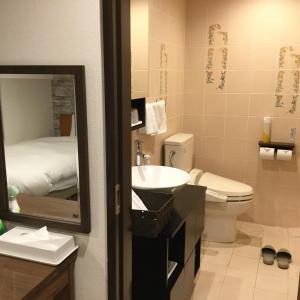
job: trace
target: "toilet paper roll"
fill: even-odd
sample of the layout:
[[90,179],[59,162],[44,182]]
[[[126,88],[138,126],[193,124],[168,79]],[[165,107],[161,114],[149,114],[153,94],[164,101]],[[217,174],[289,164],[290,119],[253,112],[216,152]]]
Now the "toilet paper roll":
[[267,160],[274,160],[275,149],[274,148],[260,147],[260,151],[259,155],[260,159]]
[[292,159],[292,150],[287,150],[279,149],[278,151],[277,149],[277,154],[276,159],[282,161],[291,161]]

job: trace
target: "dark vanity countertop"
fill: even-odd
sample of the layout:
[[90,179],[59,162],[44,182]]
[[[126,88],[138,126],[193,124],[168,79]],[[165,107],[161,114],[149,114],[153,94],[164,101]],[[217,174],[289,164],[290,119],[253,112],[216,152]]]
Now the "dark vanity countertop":
[[204,218],[205,210],[205,193],[207,188],[202,186],[194,185],[186,185],[181,189],[177,192],[175,192],[174,207],[172,215],[170,220],[168,224],[160,234],[167,237],[174,237],[177,232],[185,221],[186,218],[190,213],[193,209],[200,206],[201,213],[200,218]]

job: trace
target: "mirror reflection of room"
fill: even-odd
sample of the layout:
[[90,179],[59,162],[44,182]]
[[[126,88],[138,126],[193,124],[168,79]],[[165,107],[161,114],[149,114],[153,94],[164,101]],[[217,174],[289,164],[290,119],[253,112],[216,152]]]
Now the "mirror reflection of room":
[[[0,77],[1,91],[1,105],[3,125],[7,183],[9,207],[12,212],[19,213],[41,214],[59,216],[59,210],[52,211],[51,206],[56,202],[63,204],[63,200],[73,200],[72,206],[77,207],[75,215],[79,215],[79,188],[78,165],[78,154],[76,132],[75,84],[73,75],[9,75],[5,74]],[[31,204],[25,211],[21,211],[20,206],[22,202]]]

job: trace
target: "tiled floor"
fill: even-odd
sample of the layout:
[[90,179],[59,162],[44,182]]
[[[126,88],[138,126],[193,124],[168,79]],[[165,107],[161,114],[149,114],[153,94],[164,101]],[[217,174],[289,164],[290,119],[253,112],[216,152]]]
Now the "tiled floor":
[[[232,244],[225,244],[202,241],[202,247],[201,266],[196,278],[196,283],[194,293],[191,300],[281,300],[296,300],[297,298],[300,264],[300,229],[294,228],[285,228],[265,226],[257,224],[242,222],[238,223],[239,232],[237,241]],[[281,248],[286,248],[290,250],[293,256],[293,262],[290,266],[289,270],[278,269],[276,261],[273,266],[268,266],[262,263],[260,256],[261,247],[266,244],[273,245],[277,250]]]

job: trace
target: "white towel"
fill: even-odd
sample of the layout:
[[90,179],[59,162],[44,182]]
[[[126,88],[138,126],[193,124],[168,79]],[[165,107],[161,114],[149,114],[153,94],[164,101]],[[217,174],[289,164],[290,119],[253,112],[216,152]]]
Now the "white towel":
[[132,209],[137,210],[142,210],[146,211],[148,210],[144,203],[142,201],[136,193],[132,190]]
[[166,108],[165,101],[163,100],[159,100],[161,101],[146,104],[146,134],[152,135],[156,135],[164,133],[167,131],[166,112]]
[[166,111],[166,107],[165,100],[159,100],[154,107],[156,121],[157,123],[157,134],[161,134],[166,132],[167,130],[167,124]]

